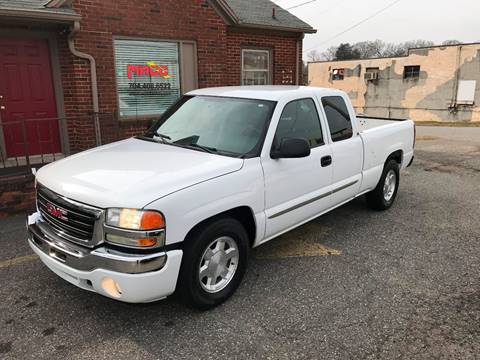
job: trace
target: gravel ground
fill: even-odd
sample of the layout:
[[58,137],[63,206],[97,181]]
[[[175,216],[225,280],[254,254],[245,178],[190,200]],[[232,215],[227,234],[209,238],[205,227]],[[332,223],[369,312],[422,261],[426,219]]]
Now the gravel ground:
[[413,166],[403,172],[397,203],[388,212],[372,212],[366,208],[363,199],[358,199],[255,250],[244,282],[231,300],[210,312],[197,312],[184,307],[171,299],[148,305],[130,305],[117,302],[73,287],[46,269],[32,254],[25,242],[23,215],[0,220],[0,359],[152,359],[197,358],[344,359],[480,359],[480,128],[447,128],[419,127],[416,158]]

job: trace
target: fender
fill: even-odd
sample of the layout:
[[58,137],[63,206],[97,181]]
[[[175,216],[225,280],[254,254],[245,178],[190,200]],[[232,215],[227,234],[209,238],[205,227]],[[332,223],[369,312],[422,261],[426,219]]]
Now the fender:
[[245,159],[245,165],[241,170],[197,184],[159,199],[149,204],[145,208],[161,211],[165,215],[166,227],[166,244],[169,245],[183,241],[191,229],[203,221],[221,213],[242,206],[250,208],[254,216],[256,227],[256,238],[254,243],[256,244],[264,237],[265,229],[264,198],[264,189],[263,174],[258,158]]

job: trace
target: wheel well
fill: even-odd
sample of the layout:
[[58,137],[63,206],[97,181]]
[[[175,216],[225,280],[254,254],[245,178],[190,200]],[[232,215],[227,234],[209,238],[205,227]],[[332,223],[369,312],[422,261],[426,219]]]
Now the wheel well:
[[403,151],[401,150],[397,150],[389,155],[386,160],[385,163],[392,159],[394,160],[400,165],[402,164],[403,156]]
[[194,231],[200,227],[212,222],[222,217],[230,217],[235,219],[239,221],[245,228],[249,237],[250,244],[252,247],[255,240],[256,234],[256,225],[254,216],[252,210],[247,206],[243,206],[235,208],[220,213],[213,216],[204,220],[193,227],[188,233],[186,238],[188,238]]

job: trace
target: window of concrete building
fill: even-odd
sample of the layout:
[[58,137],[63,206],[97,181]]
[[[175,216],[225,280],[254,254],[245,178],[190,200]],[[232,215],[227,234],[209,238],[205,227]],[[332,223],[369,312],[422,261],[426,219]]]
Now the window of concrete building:
[[195,43],[178,41],[159,41],[128,39],[114,39],[115,65],[119,111],[120,117],[158,116],[167,110],[172,104],[176,102],[183,92],[189,91],[197,87],[195,48]]
[[332,74],[332,80],[344,80],[344,70],[346,69],[333,69]]
[[367,82],[375,82],[377,79],[378,81],[379,72],[379,68],[377,67],[367,67],[366,70],[364,77]]
[[420,76],[420,66],[416,65],[412,66],[405,66],[404,69],[404,79],[418,79]]
[[336,142],[347,139],[352,137],[353,133],[352,125],[349,113],[345,102],[343,98],[339,96],[331,96],[322,98],[322,103],[328,123],[332,141]]
[[271,66],[271,55],[269,50],[251,49],[242,49],[242,85],[268,85],[272,83]]

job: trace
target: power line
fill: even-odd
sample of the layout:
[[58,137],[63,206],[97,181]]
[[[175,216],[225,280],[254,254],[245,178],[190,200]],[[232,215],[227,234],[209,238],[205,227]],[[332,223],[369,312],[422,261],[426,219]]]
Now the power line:
[[295,9],[296,8],[312,3],[318,1],[316,0],[309,0],[311,1],[304,2],[297,5],[285,8],[285,10]]
[[364,19],[356,23],[348,28],[326,40],[318,44],[317,45],[303,51],[303,52],[307,52],[325,44],[352,30],[362,24],[375,17],[393,6],[403,0],[396,0]]
[[336,9],[336,8],[341,6],[342,5],[346,2],[346,0],[342,0],[340,1],[339,1],[333,5],[327,8],[326,9],[315,14],[316,16],[321,15],[322,15],[331,11],[332,10]]

